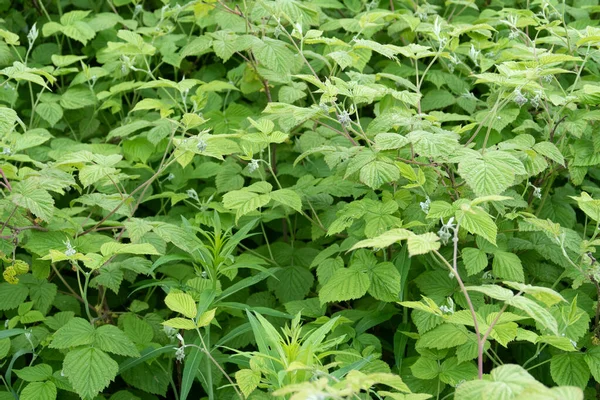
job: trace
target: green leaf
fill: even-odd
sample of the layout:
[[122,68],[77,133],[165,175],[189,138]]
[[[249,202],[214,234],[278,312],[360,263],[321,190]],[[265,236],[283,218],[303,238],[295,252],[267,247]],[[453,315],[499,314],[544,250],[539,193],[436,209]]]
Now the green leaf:
[[365,295],[369,287],[370,283],[369,277],[366,271],[355,268],[345,268],[335,272],[333,275],[321,289],[319,293],[319,297],[321,304],[332,302],[340,302],[359,298]]
[[600,200],[596,200],[592,198],[589,194],[585,192],[581,192],[580,197],[569,196],[574,199],[577,203],[578,207],[589,217],[595,221],[600,221]]
[[440,349],[445,349],[455,347],[466,343],[469,339],[467,330],[464,326],[445,323],[422,335],[417,343],[417,347]]
[[438,361],[427,357],[422,356],[418,358],[416,362],[410,367],[411,372],[416,378],[425,380],[434,379],[439,375],[440,370],[440,366],[438,365]]
[[440,380],[445,383],[454,386],[465,381],[471,380],[477,378],[478,370],[474,363],[468,362],[459,363],[456,357],[452,357],[445,360],[440,367]]
[[360,181],[373,189],[377,189],[385,184],[396,181],[400,178],[400,172],[397,166],[386,159],[381,160],[375,160],[364,165],[360,170]]
[[168,308],[189,318],[192,319],[196,317],[197,310],[197,306],[193,298],[189,294],[185,293],[176,293],[170,292],[165,298],[165,303]]
[[540,154],[559,164],[564,166],[565,162],[564,157],[558,148],[553,143],[549,142],[541,142],[534,144],[533,149]]
[[497,226],[489,214],[485,210],[478,206],[471,206],[463,204],[459,210],[457,210],[455,215],[458,222],[459,226],[465,229],[470,233],[479,235],[496,246]]
[[524,281],[524,273],[520,258],[515,254],[502,251],[495,251],[492,266],[493,273],[496,277],[513,281],[522,282]]
[[368,291],[368,293],[378,300],[390,302],[399,300],[399,296],[402,285],[400,274],[392,262],[385,262],[378,264],[369,270],[370,285]]
[[65,349],[78,346],[92,344],[94,341],[94,335],[95,329],[88,321],[81,318],[73,318],[55,333],[49,347],[59,349]]
[[25,301],[29,293],[27,287],[21,284],[12,284],[4,282],[0,284],[0,310],[8,310],[17,308],[21,304]]
[[225,207],[236,211],[236,220],[243,216],[268,204],[271,199],[270,194],[262,194],[251,191],[246,188],[245,189],[228,192],[223,197],[223,204]]
[[104,325],[96,329],[94,336],[94,344],[98,346],[103,351],[123,356],[136,357],[140,355],[135,345],[124,332],[115,326],[111,325]]
[[108,242],[102,245],[100,250],[103,256],[107,257],[120,254],[126,254],[149,255],[161,255],[154,246],[148,243],[140,243],[136,244],[130,243]]
[[195,323],[191,320],[178,317],[176,318],[172,318],[162,323],[163,325],[171,327],[177,329],[191,330],[195,330],[197,327]]
[[59,104],[55,103],[40,103],[35,109],[35,111],[38,115],[52,126],[56,125],[63,117],[63,109]]
[[294,191],[290,189],[280,189],[270,193],[271,198],[275,201],[291,208],[301,213],[302,211],[302,202],[300,196]]
[[463,248],[462,253],[462,257],[469,276],[474,275],[482,271],[486,268],[488,264],[488,260],[487,256],[485,252],[479,249],[475,248]]
[[29,367],[25,367],[19,370],[14,370],[15,374],[21,379],[27,382],[35,382],[44,381],[48,379],[52,376],[52,367],[47,364],[39,364]]
[[584,354],[576,352],[554,355],[550,362],[550,370],[552,378],[558,385],[572,386],[576,386],[583,389],[585,388],[590,377],[590,370],[586,363]]
[[497,300],[506,301],[514,297],[514,293],[507,289],[497,285],[481,285],[479,286],[468,286],[465,288],[469,291],[474,291],[482,293],[492,298]]
[[253,47],[253,53],[258,61],[266,67],[282,74],[289,73],[290,67],[294,64],[295,58],[294,53],[288,49],[285,43],[279,40],[275,40],[270,38],[265,37],[260,41],[256,42]]
[[54,212],[54,200],[47,190],[43,189],[34,179],[25,179],[25,180],[15,184],[10,197],[13,203],[29,210],[36,216],[46,221],[50,221],[52,219]]
[[92,106],[96,103],[96,98],[94,94],[89,87],[82,86],[80,87],[74,87],[69,89],[64,93],[60,96],[60,106],[67,110],[73,110],[80,109],[85,107]]
[[413,235],[409,236],[407,240],[408,246],[408,250],[411,257],[415,255],[426,254],[432,251],[440,249],[441,244],[437,235],[431,232],[427,232],[427,233],[419,235]]
[[92,347],[86,347],[70,351],[65,357],[63,364],[63,370],[64,374],[68,379],[72,386],[79,395],[84,398],[93,398],[112,382],[116,376],[118,369],[118,364],[110,357],[100,349]]
[[476,196],[497,195],[501,194],[507,189],[515,183],[516,175],[527,175],[522,163],[510,153],[503,151],[487,151],[484,155],[474,152],[470,152],[461,157],[458,168],[458,173],[464,178],[468,185],[474,192]]
[[36,382],[30,383],[24,387],[20,395],[20,400],[55,400],[57,397],[57,389],[55,384],[49,380],[45,382]]
[[[532,391],[529,393],[539,393],[543,396],[546,389],[542,384],[538,382],[523,368],[517,365],[506,364],[492,370],[489,379],[481,380],[474,380],[463,383],[457,387],[455,394],[457,399],[466,400],[496,399],[505,400],[517,399],[520,394],[526,391]],[[523,398],[529,398],[526,394]]]
[[550,330],[553,334],[558,336],[558,325],[556,320],[549,311],[532,300],[521,296],[516,296],[506,300],[506,303],[525,312],[525,313],[545,327]]
[[261,379],[261,372],[249,369],[241,369],[235,373],[235,378],[238,385],[242,394],[247,397],[257,388],[259,383]]
[[291,265],[281,269],[274,274],[274,279],[268,281],[269,286],[277,297],[282,303],[295,300],[302,300],[309,293],[314,281],[314,276],[308,269],[300,265]]
[[600,347],[595,346],[588,349],[585,354],[584,359],[590,371],[596,382],[600,382]]

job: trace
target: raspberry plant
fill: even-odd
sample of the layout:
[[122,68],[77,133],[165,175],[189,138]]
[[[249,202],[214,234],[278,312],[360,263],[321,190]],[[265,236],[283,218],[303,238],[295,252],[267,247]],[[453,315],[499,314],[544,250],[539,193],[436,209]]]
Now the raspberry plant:
[[216,0],[168,1],[108,0],[0,1],[0,256],[3,280],[0,284],[0,312],[6,324],[0,331],[0,400],[9,399],[308,399],[593,399],[600,390],[600,272],[596,258],[600,227],[599,167],[600,39],[598,0],[540,1],[495,0],[414,2],[409,0]]

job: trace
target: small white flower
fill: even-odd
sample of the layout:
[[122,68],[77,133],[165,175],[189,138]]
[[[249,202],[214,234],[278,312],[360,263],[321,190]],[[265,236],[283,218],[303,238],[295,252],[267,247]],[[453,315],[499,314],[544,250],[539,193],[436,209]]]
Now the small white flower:
[[442,312],[448,314],[453,314],[454,312],[454,311],[451,307],[444,305],[442,305],[439,307]]
[[542,197],[541,188],[535,187],[534,186],[533,196],[539,199],[543,198]]
[[182,362],[184,360],[185,356],[185,348],[183,347],[179,347],[176,351],[176,358],[178,362]]
[[37,28],[36,23],[34,23],[27,36],[28,41],[30,48],[38,37],[39,33],[39,32]]
[[3,147],[2,154],[3,155],[11,155],[12,153],[12,151],[10,147]]
[[520,108],[528,102],[528,99],[524,96],[519,88],[518,88],[514,90],[514,94],[515,96],[514,101]]
[[188,196],[190,198],[194,200],[198,201],[199,199],[197,192],[193,189],[188,189],[186,192],[186,193]]
[[425,214],[428,214],[429,212],[431,201],[429,197],[427,196],[426,200],[424,202],[420,202],[419,204],[422,210]]
[[208,275],[206,271],[203,271],[201,275],[201,276],[203,279],[207,279]]
[[519,38],[519,31],[515,30],[513,30],[509,33],[508,37],[509,39],[514,40]]
[[178,334],[177,332],[176,337],[180,342],[182,346],[185,346],[185,342],[183,337],[179,332]]
[[67,249],[66,250],[64,253],[67,257],[70,257],[75,255],[76,254],[76,250],[75,249],[70,242],[70,241],[68,238],[63,244],[65,245]]
[[477,66],[478,64],[478,58],[480,54],[480,50],[476,50],[473,44],[471,44],[471,46],[469,54],[470,57]]
[[547,83],[553,82],[552,81],[553,79],[553,75],[544,75],[542,79]]
[[348,111],[344,110],[339,114],[338,118],[338,122],[343,126],[347,126],[350,125],[351,119],[350,114]]
[[143,9],[143,8],[142,4],[137,4],[135,7],[133,17],[136,17]]
[[207,144],[205,140],[201,139],[199,139],[197,144],[196,146],[198,150],[198,151],[203,152],[206,150],[207,146]]
[[163,328],[163,330],[167,337],[171,338],[169,339],[173,339],[176,337],[177,331],[175,328],[168,326],[164,325]]
[[303,33],[303,28],[301,24],[300,23],[296,23],[295,25],[294,23],[294,28],[301,36]]
[[477,100],[477,97],[471,92],[467,90],[466,91],[466,92],[461,95],[461,97],[472,100]]
[[255,172],[259,167],[259,160],[255,159],[252,159],[248,165],[248,172],[251,173]]
[[440,36],[441,32],[441,23],[438,15],[436,18],[433,25],[433,32],[437,39],[440,40],[441,40]]
[[174,179],[175,177],[176,176],[172,173],[168,173],[170,174],[166,177],[166,180],[170,181]]

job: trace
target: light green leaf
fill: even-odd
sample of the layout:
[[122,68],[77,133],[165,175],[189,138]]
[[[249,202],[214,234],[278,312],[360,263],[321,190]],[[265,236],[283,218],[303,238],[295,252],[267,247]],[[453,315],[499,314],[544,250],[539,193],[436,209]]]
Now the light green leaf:
[[411,257],[415,255],[426,254],[432,251],[440,249],[441,244],[437,235],[431,232],[427,232],[427,233],[419,235],[413,235],[409,236],[407,240],[408,246],[408,250]]
[[102,255],[106,257],[114,255],[123,254],[151,255],[161,255],[152,244],[146,243],[139,243],[135,244],[131,243],[107,242],[102,245],[100,249]]
[[468,331],[464,326],[445,323],[422,335],[417,343],[417,347],[440,349],[445,349],[455,347],[463,344],[468,341]]
[[63,117],[63,111],[60,105],[56,103],[40,103],[35,109],[35,111],[38,115],[52,126],[56,125]]
[[492,266],[493,273],[496,277],[513,281],[522,282],[524,281],[524,273],[522,264],[520,258],[515,254],[503,251],[495,251]]
[[176,312],[181,314],[191,319],[196,317],[197,311],[197,306],[193,298],[189,294],[185,293],[176,293],[170,292],[165,298],[165,303],[169,309]]
[[163,325],[171,327],[177,329],[191,330],[195,330],[197,327],[195,323],[191,320],[177,317],[178,318],[172,318],[162,323]]
[[294,191],[290,189],[280,189],[270,193],[271,198],[275,201],[291,208],[299,212],[302,212],[302,202],[300,196]]
[[257,388],[261,378],[261,372],[249,369],[241,369],[235,373],[235,378],[241,392],[247,397]]
[[474,275],[484,270],[488,266],[488,261],[486,253],[480,249],[474,248],[463,248],[462,253],[462,258],[468,273],[468,275]]
[[25,179],[24,181],[14,184],[10,198],[14,204],[25,208],[32,212],[36,216],[46,221],[50,221],[52,219],[54,212],[54,200],[47,190],[44,190],[35,179]]
[[261,41],[257,41],[253,47],[253,53],[258,61],[265,67],[283,74],[290,72],[290,67],[294,64],[295,58],[294,53],[288,49],[285,43],[279,40],[275,40],[270,38],[264,37]]
[[368,293],[378,300],[390,302],[399,300],[399,295],[402,283],[400,274],[392,262],[384,262],[378,264],[369,270],[370,285],[368,291]]
[[554,334],[558,336],[558,325],[556,320],[549,311],[532,300],[521,296],[516,296],[506,300],[506,303],[525,312],[532,318],[548,329]]
[[496,195],[502,194],[503,192],[515,183],[516,175],[526,175],[527,173],[519,160],[509,153],[504,151],[488,151],[483,155],[473,152],[466,153],[461,159],[459,163],[458,172],[464,179],[477,196]]
[[478,206],[470,206],[466,204],[463,204],[460,209],[456,211],[455,215],[460,227],[464,228],[470,233],[479,235],[493,244],[496,245],[497,226],[489,214],[482,208]]
[[553,143],[549,142],[541,142],[534,144],[533,149],[540,154],[559,164],[564,166],[565,162],[564,157],[558,148]]
[[389,183],[396,181],[400,178],[400,171],[396,165],[386,160],[375,160],[368,163],[360,169],[360,181],[373,189],[377,189],[383,185]]

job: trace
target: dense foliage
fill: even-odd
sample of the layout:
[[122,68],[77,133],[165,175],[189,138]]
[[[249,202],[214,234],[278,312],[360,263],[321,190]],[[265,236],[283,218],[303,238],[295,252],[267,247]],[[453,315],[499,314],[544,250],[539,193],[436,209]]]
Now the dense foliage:
[[6,322],[0,330],[0,400],[17,399],[294,399],[593,399],[600,386],[600,268],[595,258],[600,222],[600,110],[598,0],[456,0],[421,2],[406,0],[207,0],[179,1],[1,0],[0,9],[0,247],[3,281],[0,285],[0,312]]

